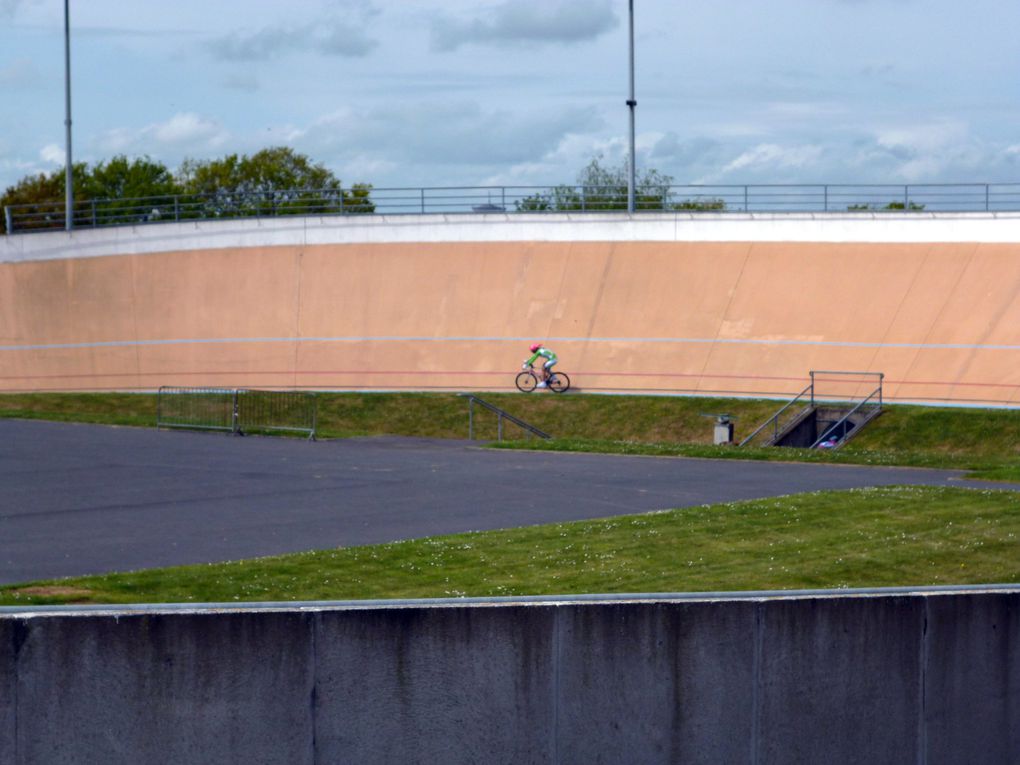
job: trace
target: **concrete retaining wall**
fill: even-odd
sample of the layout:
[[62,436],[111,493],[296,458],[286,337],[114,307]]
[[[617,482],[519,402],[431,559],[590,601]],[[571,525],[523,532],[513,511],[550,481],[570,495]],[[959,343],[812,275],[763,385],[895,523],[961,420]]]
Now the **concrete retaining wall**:
[[485,604],[457,602],[245,608],[145,609],[0,613],[0,763],[204,763],[208,762],[284,763],[923,763],[1017,763],[1020,755],[1020,587],[984,591],[938,591],[699,597],[516,601]]

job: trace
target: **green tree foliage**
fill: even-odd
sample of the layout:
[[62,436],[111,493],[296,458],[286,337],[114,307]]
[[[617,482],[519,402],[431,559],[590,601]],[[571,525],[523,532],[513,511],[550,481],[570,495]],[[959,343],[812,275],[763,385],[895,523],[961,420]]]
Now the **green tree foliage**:
[[339,188],[340,183],[333,173],[320,164],[315,164],[306,156],[298,153],[287,147],[275,147],[262,150],[250,156],[233,154],[221,159],[205,161],[185,160],[179,173],[182,183],[190,193],[213,193],[226,190],[244,193],[270,193],[312,189],[317,190]]
[[85,223],[98,224],[113,224],[130,223],[161,218],[172,210],[175,196],[183,191],[169,169],[163,164],[148,157],[130,160],[125,156],[119,155],[106,162],[101,162],[89,171],[83,181],[86,196],[82,201],[90,200],[89,204],[77,211],[76,216],[85,216]]
[[856,204],[848,206],[848,211],[924,211],[925,205],[912,202],[906,203],[893,201],[884,206],[878,206],[870,203],[866,204]]
[[[534,194],[517,201],[516,206],[517,211],[581,211],[624,210],[628,209],[629,181],[629,171],[626,163],[616,166],[603,165],[601,156],[596,156],[579,172],[576,185],[562,185],[554,187],[551,191]],[[653,168],[635,173],[635,211],[699,210],[706,211],[726,209],[723,199],[689,199],[674,203],[671,198],[672,177]]]
[[204,161],[186,160],[180,169],[179,180],[186,193],[202,197],[205,213],[217,216],[298,214],[350,212],[374,212],[374,205],[370,199],[371,185],[357,183],[353,188],[344,190],[339,179],[323,165],[314,163],[306,156],[286,147],[274,147],[259,151],[251,156],[232,154],[221,159]]
[[[75,163],[72,169],[75,225],[88,225],[133,222],[148,218],[173,195],[181,191],[172,174],[165,166],[147,157],[130,160],[121,154],[92,168],[86,163]],[[50,173],[28,176],[9,188],[0,199],[0,206],[29,205],[18,209],[19,228],[51,228],[61,226],[65,219],[65,169],[59,169]]]
[[[629,169],[626,162],[616,167],[602,167],[597,156],[591,160],[578,176],[578,185],[587,204],[591,205],[589,209],[602,210],[627,209],[629,186]],[[669,188],[673,183],[673,178],[653,168],[635,173],[635,210],[668,210]]]
[[703,212],[722,211],[726,210],[726,204],[725,200],[715,197],[701,197],[692,199],[685,199],[672,205],[672,209],[679,211],[688,211]]
[[[163,164],[148,157],[129,159],[121,154],[91,167],[86,163],[76,163],[73,170],[76,227],[168,219],[285,214],[334,213],[374,213],[370,184],[356,184],[344,190],[339,180],[325,167],[286,147],[274,147],[246,156],[233,154],[218,160],[186,160],[176,175]],[[0,207],[17,206],[17,228],[59,228],[64,224],[64,169],[26,177],[0,195]],[[6,216],[0,215],[0,233],[6,233]]]
[[175,179],[171,171],[164,165],[147,157],[138,158],[131,160],[121,154],[106,162],[101,162],[91,170],[84,182],[88,190],[89,197],[95,199],[119,199],[163,197],[181,193],[182,189]]
[[[65,218],[65,169],[57,171],[26,176],[13,186],[8,187],[0,198],[0,208],[15,205],[27,205],[18,212],[28,216],[22,228],[51,228],[63,225]],[[87,198],[88,165],[84,163],[75,163],[72,169],[74,197],[76,201]],[[0,216],[0,233],[6,233],[6,216]]]

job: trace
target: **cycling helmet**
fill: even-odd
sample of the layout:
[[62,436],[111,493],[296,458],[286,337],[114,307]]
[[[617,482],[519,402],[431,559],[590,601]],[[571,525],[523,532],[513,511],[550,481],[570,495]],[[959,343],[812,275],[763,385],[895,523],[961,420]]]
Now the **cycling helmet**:
[[541,344],[537,343],[530,345],[530,350],[532,353],[536,352],[541,348]]

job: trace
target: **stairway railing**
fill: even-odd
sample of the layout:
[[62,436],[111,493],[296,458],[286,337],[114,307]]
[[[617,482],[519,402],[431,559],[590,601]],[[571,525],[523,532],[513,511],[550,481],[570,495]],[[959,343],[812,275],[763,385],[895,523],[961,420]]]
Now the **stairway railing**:
[[771,438],[766,445],[773,443],[778,437],[780,432],[785,428],[788,423],[784,423],[782,429],[779,425],[779,418],[790,408],[807,395],[810,395],[810,402],[807,406],[809,409],[813,404],[813,392],[814,386],[813,381],[807,387],[748,436],[740,442],[739,446],[743,447],[748,444],[762,432],[767,432],[768,426],[772,426]]
[[839,420],[824,431],[809,448],[816,448],[830,437],[838,438],[836,449],[845,442],[847,435],[846,423],[871,400],[877,397],[877,405],[863,422],[855,424],[854,429],[858,428],[878,414],[882,408],[882,387],[881,380],[879,386]]
[[474,440],[474,407],[476,403],[497,415],[497,434],[499,442],[503,440],[503,423],[504,419],[516,425],[528,433],[528,438],[532,435],[545,439],[551,439],[552,436],[496,406],[479,398],[473,394],[467,393],[461,393],[460,395],[468,399],[469,403],[469,439]]

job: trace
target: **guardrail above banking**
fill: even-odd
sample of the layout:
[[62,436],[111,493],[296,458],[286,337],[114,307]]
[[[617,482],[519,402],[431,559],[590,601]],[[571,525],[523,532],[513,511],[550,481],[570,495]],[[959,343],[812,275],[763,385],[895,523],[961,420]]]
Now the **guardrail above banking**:
[[[74,228],[153,224],[179,221],[307,215],[325,216],[387,214],[615,212],[627,212],[627,189],[620,186],[514,186],[373,188],[362,185],[350,188],[223,191],[209,194],[181,194],[149,197],[80,199],[74,203],[71,219]],[[638,187],[634,206],[637,212],[762,212],[766,213],[887,212],[1020,212],[1020,184],[961,183],[957,184],[840,184],[680,185]],[[9,205],[4,208],[4,222],[7,234],[60,229],[67,225],[64,201]]]

